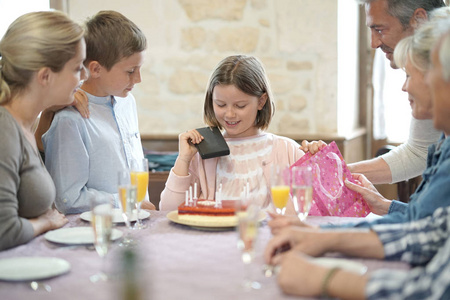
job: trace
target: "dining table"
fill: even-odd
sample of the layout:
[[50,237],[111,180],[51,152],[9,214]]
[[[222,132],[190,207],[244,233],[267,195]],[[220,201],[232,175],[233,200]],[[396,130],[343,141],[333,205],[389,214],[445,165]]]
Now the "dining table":
[[[113,226],[132,240],[130,245],[124,245],[122,237],[112,243],[106,256],[102,259],[92,245],[64,244],[51,242],[42,234],[25,244],[0,252],[0,260],[27,257],[36,259],[53,257],[68,261],[70,267],[68,271],[57,276],[34,281],[30,280],[0,280],[0,299],[5,300],[33,299],[60,300],[83,299],[107,300],[116,299],[248,299],[303,299],[283,293],[278,284],[276,275],[268,277],[263,272],[263,253],[265,246],[272,236],[268,223],[269,215],[260,223],[253,262],[249,265],[244,265],[237,245],[238,235],[234,227],[216,228],[187,226],[170,220],[167,216],[170,211],[149,211],[149,216],[141,221],[148,227],[144,229],[131,229],[120,222]],[[367,273],[382,268],[405,270],[411,268],[404,262],[389,262],[381,260],[339,257],[367,266]],[[338,224],[361,221],[365,218],[358,218],[309,216],[306,222],[314,225],[327,224]],[[80,214],[67,215],[69,221],[63,228],[82,227],[90,227],[90,222],[80,217]],[[251,276],[261,284],[261,289],[247,289],[242,285],[246,271],[249,267]],[[90,276],[102,270],[110,277],[107,281],[91,282]],[[134,260],[133,268],[128,265],[130,252]],[[32,289],[32,281],[36,285]]]

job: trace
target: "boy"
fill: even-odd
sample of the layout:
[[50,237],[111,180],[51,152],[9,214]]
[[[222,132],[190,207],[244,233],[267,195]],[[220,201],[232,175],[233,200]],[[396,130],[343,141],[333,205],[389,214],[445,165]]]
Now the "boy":
[[[117,207],[118,200],[117,187],[118,171],[129,168],[131,160],[144,158],[139,132],[135,100],[130,93],[136,83],[141,82],[140,69],[142,65],[147,44],[145,36],[136,25],[120,13],[112,11],[101,11],[85,23],[86,57],[85,66],[89,71],[89,77],[81,87],[89,101],[90,118],[84,119],[74,107],[68,107],[56,113],[49,129],[42,137],[46,160],[45,164],[55,183],[57,192],[55,203],[58,210],[66,214],[83,212],[90,210],[90,199],[94,197],[113,197]],[[147,197],[141,207],[146,209],[155,209]]]

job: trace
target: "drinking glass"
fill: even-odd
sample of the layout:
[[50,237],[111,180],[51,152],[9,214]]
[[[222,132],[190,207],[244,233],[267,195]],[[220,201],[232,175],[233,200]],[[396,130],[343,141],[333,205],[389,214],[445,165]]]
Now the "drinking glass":
[[308,166],[296,166],[292,168],[292,174],[291,192],[293,197],[293,201],[294,207],[299,219],[302,221],[305,221],[309,213],[311,207],[313,186],[312,185],[313,179],[312,168]]
[[283,215],[285,212],[288,201],[290,197],[290,171],[288,166],[284,167],[278,166],[273,166],[271,170],[271,191],[272,201],[275,207],[277,213]]
[[244,264],[244,276],[243,287],[246,289],[260,289],[261,285],[258,281],[251,280],[251,263],[253,261],[259,226],[258,222],[258,218],[260,210],[259,206],[251,202],[244,203],[238,206],[239,208],[236,213],[238,221],[237,231],[238,233],[238,242],[237,244],[238,248],[241,252],[241,258]]
[[141,159],[131,161],[131,168],[130,173],[131,179],[131,183],[137,187],[137,195],[136,202],[137,216],[137,220],[134,226],[135,229],[143,229],[147,227],[146,225],[142,223],[139,217],[140,213],[141,207],[142,202],[145,198],[148,188],[149,175],[148,170],[149,170],[148,165],[148,160],[145,158]]
[[107,199],[95,198],[91,200],[91,206],[92,218],[91,223],[93,228],[94,236],[94,245],[97,253],[102,259],[102,270],[98,273],[91,276],[90,279],[91,282],[105,281],[108,280],[108,276],[104,271],[105,262],[108,251],[111,241],[112,228],[113,206],[112,201]]
[[[128,229],[132,229],[131,224],[131,220],[136,203],[137,189],[136,185],[133,185],[131,179],[130,173],[127,169],[127,171],[119,171],[118,176],[118,186],[119,202],[119,206],[121,210],[123,218]],[[129,232],[127,232],[120,245],[125,246],[129,245],[133,241],[130,236]]]

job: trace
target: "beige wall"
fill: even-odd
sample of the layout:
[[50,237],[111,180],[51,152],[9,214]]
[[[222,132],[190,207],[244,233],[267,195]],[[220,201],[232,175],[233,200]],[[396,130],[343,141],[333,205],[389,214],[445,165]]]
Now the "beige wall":
[[[338,0],[134,0],[67,0],[67,9],[70,16],[80,22],[100,10],[111,9],[119,11],[135,22],[146,33],[149,43],[145,64],[142,71],[143,81],[133,91],[138,103],[140,130],[143,135],[176,135],[180,132],[203,125],[202,114],[204,91],[210,74],[218,62],[225,56],[242,53],[254,55],[261,59],[265,65],[276,99],[276,112],[270,131],[285,135],[302,134],[337,135],[338,121],[337,85],[338,49],[337,45],[338,27]],[[348,119],[356,119],[351,114]]]

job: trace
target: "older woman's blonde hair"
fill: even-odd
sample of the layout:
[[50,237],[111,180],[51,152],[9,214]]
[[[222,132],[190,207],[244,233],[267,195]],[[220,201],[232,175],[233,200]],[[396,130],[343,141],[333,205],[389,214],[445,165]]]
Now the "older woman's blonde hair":
[[5,103],[9,101],[17,94],[26,89],[34,73],[44,67],[50,68],[53,72],[57,72],[61,71],[66,63],[76,55],[78,43],[83,39],[84,31],[81,26],[72,21],[68,16],[60,12],[54,11],[46,11],[44,12],[34,12],[23,15],[17,19],[10,25],[0,43],[0,103]]

